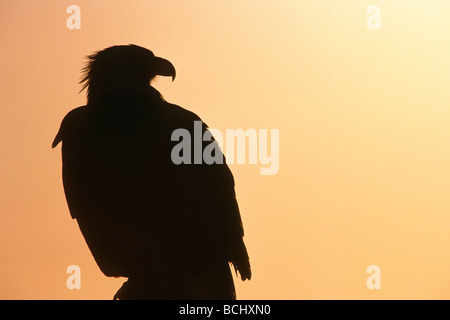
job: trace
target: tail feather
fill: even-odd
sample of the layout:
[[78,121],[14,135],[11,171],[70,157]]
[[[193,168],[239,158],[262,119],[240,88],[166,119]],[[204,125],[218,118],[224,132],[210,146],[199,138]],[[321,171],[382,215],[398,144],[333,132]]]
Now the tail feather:
[[250,263],[248,253],[244,243],[242,239],[241,240],[237,245],[234,256],[231,260],[231,262],[234,267],[236,274],[238,271],[240,275],[242,280],[250,280],[252,275]]

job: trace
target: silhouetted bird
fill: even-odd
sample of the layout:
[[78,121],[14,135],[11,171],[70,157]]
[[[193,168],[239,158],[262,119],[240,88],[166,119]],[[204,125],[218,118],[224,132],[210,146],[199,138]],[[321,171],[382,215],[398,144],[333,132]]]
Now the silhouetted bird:
[[[155,56],[150,50],[134,45],[110,47],[89,56],[82,81],[83,89],[87,88],[87,105],[73,109],[64,118],[52,146],[56,146],[62,140],[63,182],[66,197],[71,216],[77,220],[81,231],[99,267],[106,276],[129,277],[114,297],[120,299],[235,299],[235,290],[229,263],[240,273],[242,281],[251,278],[249,259],[243,240],[243,228],[235,193],[233,175],[226,164],[173,164],[170,151],[180,142],[171,140],[172,131],[182,127],[194,135],[194,121],[202,120],[195,114],[165,101],[157,90],[149,82],[158,75],[175,77],[175,69],[169,61]],[[203,133],[208,126],[202,122]]]

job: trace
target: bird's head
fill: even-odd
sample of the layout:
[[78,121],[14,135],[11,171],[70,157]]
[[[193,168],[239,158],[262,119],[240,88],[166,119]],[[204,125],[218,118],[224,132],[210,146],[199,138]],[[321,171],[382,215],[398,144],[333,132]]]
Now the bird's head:
[[148,87],[151,80],[158,75],[165,76],[172,76],[172,81],[175,79],[176,73],[174,66],[168,60],[155,56],[151,50],[135,45],[119,45],[106,48],[87,57],[88,61],[83,69],[83,76],[80,82],[82,85],[82,90],[87,89],[88,102],[104,94],[109,94],[113,92],[124,92],[137,90]]

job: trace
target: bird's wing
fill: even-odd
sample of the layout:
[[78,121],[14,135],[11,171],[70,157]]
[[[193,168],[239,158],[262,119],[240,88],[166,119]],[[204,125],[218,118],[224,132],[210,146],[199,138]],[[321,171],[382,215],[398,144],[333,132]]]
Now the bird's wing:
[[[228,261],[232,263],[236,271],[240,273],[242,280],[251,279],[251,271],[248,253],[243,240],[244,234],[244,230],[235,191],[235,181],[232,173],[226,162],[225,156],[222,154],[223,160],[223,164],[215,164],[209,165],[210,174],[214,179],[213,183],[215,183],[218,201],[221,203],[222,208],[223,220],[227,242],[226,245],[228,257]],[[205,125],[204,130],[208,127]]]
[[86,119],[86,107],[82,106],[71,110],[63,119],[59,130],[54,139],[51,147],[54,148],[61,142],[63,142],[62,152],[63,164],[63,185],[70,213],[72,218],[76,218],[76,212],[81,211],[77,208],[83,199],[83,193],[82,184],[78,181],[82,177],[80,164],[80,147],[82,136],[81,128]]
[[[230,169],[226,163],[225,157],[220,149],[216,148],[223,160],[222,163],[205,164],[207,163],[186,165],[186,171],[191,169],[192,180],[190,183],[190,188],[197,191],[191,192],[193,197],[196,193],[201,196],[203,206],[199,210],[203,216],[201,217],[202,221],[208,222],[213,229],[213,234],[208,235],[215,239],[218,248],[215,250],[224,250],[223,253],[228,261],[232,263],[236,270],[240,273],[243,280],[251,278],[251,272],[248,253],[245,245],[243,241],[244,231],[239,208],[235,192],[235,183],[233,175]],[[193,128],[193,121],[201,121],[199,117],[193,113],[175,105],[170,105],[185,117],[182,125],[186,128]],[[213,136],[211,141],[203,141],[202,151],[209,143],[216,143]],[[202,121],[202,135],[208,130],[207,124]]]
[[113,174],[108,176],[108,171],[113,171],[96,150],[98,146],[92,142],[91,114],[88,105],[74,109],[65,116],[53,143],[54,148],[62,141],[62,152],[63,166],[62,171],[63,185],[67,203],[72,218],[76,219],[86,242],[101,270],[108,276],[123,276],[127,274],[125,263],[124,254],[128,249],[120,240],[122,227],[115,212],[110,208],[115,205],[111,200],[119,198],[118,194],[113,194],[108,186],[114,178]]

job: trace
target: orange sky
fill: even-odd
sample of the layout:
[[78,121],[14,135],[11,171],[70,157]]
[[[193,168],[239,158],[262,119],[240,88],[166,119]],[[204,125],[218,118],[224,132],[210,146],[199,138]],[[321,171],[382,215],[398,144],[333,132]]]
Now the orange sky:
[[[235,281],[239,299],[450,299],[450,62],[450,1],[432,0],[223,1],[210,0],[192,1],[88,1],[14,0],[0,3],[0,195],[0,299],[111,299],[124,279],[109,279],[101,274],[67,208],[62,187],[60,150],[49,147],[62,118],[71,109],[85,103],[84,93],[78,95],[80,74],[84,55],[114,44],[138,44],[173,62],[177,70],[177,80],[158,78],[154,84],[168,100],[196,112],[212,127],[222,130],[230,128],[280,129],[279,172],[271,176],[260,175],[260,165],[232,164],[254,276],[250,282]],[[81,30],[70,30],[66,27],[67,7],[72,4],[81,7]],[[381,8],[381,30],[368,30],[366,8],[373,3]],[[74,264],[81,267],[81,290],[68,290],[66,268]],[[381,272],[381,289],[369,290],[366,285],[368,265],[379,265]]]

